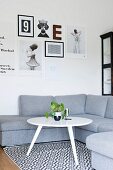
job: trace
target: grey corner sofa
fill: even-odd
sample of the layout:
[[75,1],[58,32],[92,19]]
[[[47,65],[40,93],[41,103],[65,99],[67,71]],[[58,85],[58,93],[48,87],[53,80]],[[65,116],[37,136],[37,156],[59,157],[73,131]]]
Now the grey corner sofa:
[[[34,134],[36,129],[36,126],[31,125],[27,123],[27,119],[32,118],[30,117],[44,116],[44,113],[49,110],[50,104],[52,100],[59,102],[63,102],[67,108],[69,108],[71,116],[76,116],[88,118],[94,120],[91,124],[84,126],[73,128],[75,137],[78,141],[86,142],[87,147],[92,151],[92,164],[95,169],[100,170],[105,170],[104,162],[110,162],[109,168],[105,168],[108,170],[113,170],[113,156],[113,150],[111,149],[113,141],[113,97],[108,96],[90,95],[80,94],[76,95],[52,96],[41,96],[23,95],[19,96],[18,101],[19,111],[19,115],[0,115],[0,145],[4,146],[19,145],[27,143],[31,143]],[[43,128],[36,142],[44,142],[64,140],[68,140],[69,138],[66,128],[49,128],[45,127],[47,128]],[[103,166],[98,164],[103,161]],[[105,147],[108,149],[101,149]],[[108,134],[108,139],[107,137]]]

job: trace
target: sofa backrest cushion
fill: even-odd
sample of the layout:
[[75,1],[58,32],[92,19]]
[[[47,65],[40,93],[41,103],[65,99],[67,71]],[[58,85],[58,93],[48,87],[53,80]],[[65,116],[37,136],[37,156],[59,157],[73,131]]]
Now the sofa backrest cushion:
[[45,112],[49,111],[51,101],[53,100],[53,96],[39,96],[25,95],[21,95],[19,98],[19,114],[22,115],[31,116],[29,115],[38,116],[43,116]]
[[87,95],[86,102],[85,113],[97,115],[103,117],[104,117],[106,109],[108,97],[104,96],[94,95]]
[[113,96],[109,96],[108,99],[108,101],[105,115],[106,118],[112,118],[113,120]]
[[59,103],[64,103],[65,107],[65,108],[69,108],[69,115],[79,114],[83,114],[84,113],[84,109],[85,105],[86,95],[84,94],[81,94],[77,95],[69,95],[59,96],[55,96],[55,100]]

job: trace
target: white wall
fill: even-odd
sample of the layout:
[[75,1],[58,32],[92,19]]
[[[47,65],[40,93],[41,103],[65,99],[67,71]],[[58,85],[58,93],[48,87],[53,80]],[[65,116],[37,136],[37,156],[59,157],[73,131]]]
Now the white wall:
[[[17,36],[17,14],[25,15],[23,14],[36,16],[34,18],[41,19],[45,18],[53,24],[71,25],[75,24],[76,25],[85,27],[87,32],[87,59],[75,59],[71,58],[57,59],[45,59],[43,55],[44,69],[42,75],[39,79],[36,74],[34,76],[22,75],[18,73],[12,76],[0,76],[0,114],[18,114],[17,99],[20,94],[48,95],[73,94],[79,93],[94,94],[101,94],[101,44],[100,35],[107,31],[112,30],[113,26],[112,15],[113,17],[113,9],[112,11],[113,4],[113,0],[69,0],[59,0],[55,1],[51,0],[9,0],[0,0],[0,22],[10,22],[14,25],[16,34],[15,39],[16,46],[18,49],[18,43],[19,39]],[[18,60],[18,51],[15,57]],[[10,27],[9,32],[10,34]]]

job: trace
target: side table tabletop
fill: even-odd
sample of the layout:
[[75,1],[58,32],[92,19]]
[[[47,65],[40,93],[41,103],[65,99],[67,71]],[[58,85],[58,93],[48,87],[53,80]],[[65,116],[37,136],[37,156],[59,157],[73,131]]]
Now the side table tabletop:
[[72,128],[78,126],[82,126],[87,125],[93,122],[91,121],[93,120],[89,119],[80,117],[69,117],[68,116],[69,120],[65,120],[64,118],[64,120],[56,121],[52,118],[51,117],[47,118],[43,117],[35,117],[37,118],[32,118],[27,120],[27,122],[33,125],[34,125],[38,126],[33,138],[27,153],[27,157],[30,154],[31,150],[33,147],[34,143],[35,143],[42,128],[42,127],[46,126],[47,127],[67,127],[69,134],[70,139],[72,148],[75,161],[77,167],[78,164],[78,161],[76,152],[76,148],[74,139],[73,130]]

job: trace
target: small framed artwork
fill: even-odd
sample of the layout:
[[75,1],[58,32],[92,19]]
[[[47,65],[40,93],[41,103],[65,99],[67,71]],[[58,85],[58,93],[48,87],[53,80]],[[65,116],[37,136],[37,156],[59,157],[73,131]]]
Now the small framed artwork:
[[63,58],[64,56],[64,42],[50,41],[45,41],[45,57],[52,57]]
[[27,37],[34,37],[34,17],[32,16],[22,15],[18,15],[18,36]]
[[69,57],[78,58],[82,58],[82,59],[86,58],[87,54],[87,53],[86,49],[87,51],[86,35],[86,29],[84,27],[80,27],[75,25],[69,25],[67,26],[66,37],[66,52],[67,52]]

